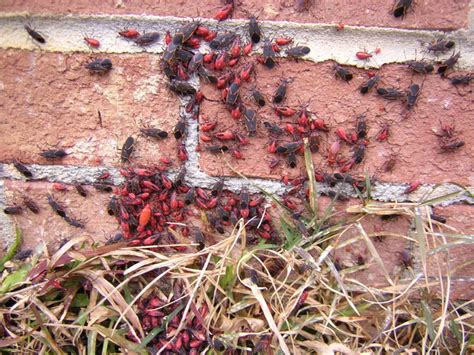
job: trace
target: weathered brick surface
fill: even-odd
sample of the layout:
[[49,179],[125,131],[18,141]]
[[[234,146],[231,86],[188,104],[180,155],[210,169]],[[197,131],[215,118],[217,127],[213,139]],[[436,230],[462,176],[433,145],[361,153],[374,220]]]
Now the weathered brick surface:
[[[348,25],[413,28],[444,29],[448,30],[467,27],[468,23],[469,0],[460,0],[442,3],[434,0],[417,1],[413,10],[409,12],[404,19],[394,17],[390,12],[394,3],[393,1],[373,0],[365,0],[354,2],[325,0],[321,1],[315,1],[309,10],[301,12],[296,11],[294,0],[275,0],[271,1],[244,0],[236,2],[236,9],[233,18],[247,18],[252,14],[263,20],[275,20],[296,22],[341,23]],[[196,2],[188,0],[176,1],[172,3],[166,0],[156,1],[143,1],[97,2],[90,0],[56,2],[51,0],[43,0],[32,2],[25,0],[21,1],[7,0],[0,5],[0,11],[21,11],[59,13],[74,13],[93,14],[98,13],[121,14],[139,14],[186,17],[213,17],[224,6],[222,1],[215,0]]]
[[[298,156],[298,168],[290,169],[283,157],[267,153],[267,147],[272,138],[283,144],[294,140],[292,136],[270,137],[263,122],[277,123],[282,128],[296,122],[297,116],[278,118],[271,103],[272,95],[282,78],[291,79],[284,105],[297,109],[305,104],[314,117],[324,119],[330,128],[329,132],[318,132],[321,149],[312,156],[317,170],[323,172],[340,171],[341,166],[328,164],[328,146],[337,139],[335,133],[338,127],[353,132],[357,115],[366,114],[368,129],[368,144],[364,161],[349,172],[360,176],[366,171],[380,181],[403,183],[418,180],[424,183],[454,182],[473,186],[472,166],[474,130],[470,129],[474,97],[471,84],[457,89],[437,75],[413,75],[405,66],[389,64],[376,71],[382,78],[379,87],[393,87],[405,91],[414,82],[421,86],[421,94],[414,109],[409,113],[403,101],[386,101],[374,92],[362,96],[357,89],[368,77],[368,70],[347,67],[355,76],[349,84],[334,78],[333,62],[315,63],[278,59],[279,64],[271,71],[258,64],[252,81],[242,85],[241,94],[243,104],[258,111],[258,132],[248,145],[240,147],[244,160],[238,160],[230,154],[211,154],[207,149],[212,143],[200,142],[199,166],[205,173],[216,176],[236,174],[227,165],[250,177],[280,179],[284,176],[294,177],[305,174],[302,156]],[[93,59],[92,55],[18,51],[2,49],[0,53],[0,162],[10,162],[14,157],[26,163],[111,167],[120,167],[120,147],[129,135],[137,138],[132,164],[154,168],[160,157],[176,157],[177,143],[170,133],[179,118],[180,100],[166,88],[167,79],[160,73],[160,56],[143,53],[115,55],[96,54],[100,58],[111,58],[115,69],[103,76],[91,75],[83,66]],[[45,182],[22,182],[5,180],[5,192],[8,203],[21,202],[25,194],[39,203],[42,211],[37,216],[28,211],[11,219],[23,229],[25,241],[23,248],[34,248],[43,240],[53,251],[62,239],[83,234],[101,241],[119,229],[118,222],[105,211],[110,194],[98,192],[89,186],[90,196],[84,200],[71,187],[69,192],[52,191],[52,184]],[[467,27],[469,2],[465,0],[442,6],[433,0],[416,2],[415,9],[403,19],[394,19],[389,12],[392,2],[363,0],[357,3],[317,1],[308,12],[295,12],[293,1],[268,1],[242,0],[237,2],[234,18],[246,18],[253,13],[261,20],[281,20],[306,23],[320,23],[424,29],[454,29]],[[157,1],[96,3],[91,1],[58,2],[42,0],[34,3],[8,0],[0,3],[0,11],[28,11],[32,13],[119,14],[138,14],[212,17],[223,5],[222,1],[191,2],[187,0],[177,2]],[[412,235],[410,221],[404,217],[383,220],[376,216],[367,216],[360,221],[367,234],[390,232],[384,239],[371,238],[391,278],[409,280],[413,272],[421,272],[417,245],[402,236]],[[360,234],[353,226],[332,243],[336,248],[333,255],[343,270],[343,277],[376,287],[388,286],[387,280],[364,240],[337,247]],[[453,279],[451,297],[468,299],[474,297],[473,266],[470,262],[471,246],[461,245],[449,249],[450,254],[438,253],[428,258],[428,277],[438,278],[438,264],[445,274],[448,257]],[[208,84],[202,83],[205,97],[198,122],[217,121],[217,128],[208,135],[227,130],[247,134],[244,125],[233,119],[220,100],[221,93]],[[448,224],[456,229],[434,227],[436,233],[473,233],[472,206],[452,206],[436,211],[448,218]],[[467,144],[455,151],[442,154],[438,137],[432,133],[440,127],[440,123],[456,125],[456,136]],[[53,212],[47,202],[47,193],[52,193],[71,216],[84,222],[85,229],[74,228]],[[145,125],[169,131],[171,137],[160,142],[140,135],[139,128]],[[64,148],[70,154],[61,161],[53,163],[39,157],[41,149]],[[254,85],[266,96],[267,106],[259,109],[252,101],[249,91]],[[205,179],[191,160],[187,166],[192,185],[200,185]],[[407,247],[416,258],[414,270],[402,267],[401,254]],[[385,122],[391,125],[391,134],[387,142],[376,142],[375,136]],[[384,172],[381,168],[390,155],[397,158],[392,172]],[[354,147],[341,142],[341,157],[351,158]],[[441,244],[439,234],[429,235],[430,251]],[[374,30],[374,43],[361,43],[360,50],[374,50],[378,32]],[[353,200],[335,205],[338,212],[357,202]],[[194,223],[201,211],[194,206],[189,208]],[[282,160],[277,167],[270,169],[269,164],[274,157]],[[209,230],[210,243],[223,237]],[[416,42],[418,31],[405,33]],[[241,58],[240,66],[257,58]],[[320,206],[328,205],[329,199],[320,198]],[[97,109],[102,113],[103,127],[99,123]],[[238,148],[236,141],[223,143]],[[447,243],[458,240],[447,235]],[[380,48],[388,54],[394,48]],[[182,164],[175,158],[173,168]],[[349,218],[343,212],[337,218]],[[191,238],[183,238],[184,243],[191,242]]]
[[[111,165],[116,166],[120,164],[120,150],[128,135],[137,138],[133,160],[137,164],[157,164],[161,156],[176,157],[177,143],[172,136],[161,142],[140,135],[139,128],[146,126],[158,128],[171,132],[179,117],[179,101],[177,97],[169,93],[159,67],[159,57],[144,54],[136,55],[110,55],[113,65],[111,72],[102,76],[90,74],[83,66],[94,58],[83,54],[65,54],[2,50],[0,54],[0,79],[1,83],[0,98],[0,161],[6,162],[16,157],[26,163],[51,163],[37,154],[43,149],[63,148],[71,154],[58,163],[68,165]],[[98,109],[101,113],[103,126],[99,124]]]
[[[23,207],[23,214],[12,216],[13,222],[19,226],[22,232],[23,238],[22,250],[36,248],[41,242],[51,251],[55,251],[62,240],[80,236],[89,236],[98,242],[103,241],[114,234],[119,228],[116,218],[108,215],[106,207],[110,197],[108,193],[99,192],[91,186],[84,186],[88,193],[86,198],[80,196],[71,185],[68,191],[58,191],[54,190],[51,183],[41,182],[22,182],[5,180],[5,193],[8,205],[17,204],[24,207],[24,195],[33,200],[40,206],[40,212],[35,214]],[[67,214],[83,223],[84,229],[71,226],[61,217],[54,212],[48,203],[47,194],[52,195],[55,199],[65,210]]]
[[[341,273],[347,275],[344,277],[354,279],[368,286],[383,286],[389,285],[388,281],[383,271],[373,256],[365,240],[356,226],[354,224],[350,229],[345,230],[337,240],[333,240],[331,244],[335,249],[333,253],[334,260],[338,263],[341,268]],[[383,262],[384,266],[393,281],[402,276],[403,269],[400,260],[401,252],[408,247],[409,242],[401,236],[407,235],[410,223],[408,219],[404,217],[391,218],[385,220],[375,215],[365,217],[359,221],[363,229],[370,239],[380,257]],[[333,220],[335,224],[341,219],[348,220],[354,217],[354,215],[343,212],[351,206],[360,205],[361,202],[356,200],[350,200],[343,202],[338,202],[334,207],[334,212],[339,212]],[[321,197],[318,201],[318,207],[322,216],[325,212],[331,200],[326,197]],[[353,271],[348,273],[348,269],[352,270],[359,269],[359,271]],[[352,238],[358,239],[349,243]]]
[[[442,227],[434,226],[435,235],[428,235],[427,275],[432,282],[440,279],[440,269],[444,284],[447,278],[448,260],[452,287],[450,295],[451,299],[469,299],[474,297],[474,282],[471,278],[474,274],[474,267],[470,260],[474,249],[465,238],[463,244],[449,248],[449,256],[444,252],[430,253],[436,248],[448,243],[459,242],[460,239],[447,236],[459,233],[474,234],[474,226],[472,219],[473,207],[466,205],[445,206],[434,208],[434,213],[447,218],[447,225]],[[411,231],[412,221],[405,216],[393,217],[385,220],[379,216],[371,215],[360,220],[362,227],[374,245],[389,275],[394,282],[401,280],[405,281],[420,272],[424,272],[421,262],[420,250],[418,244],[408,240],[405,236],[409,235],[416,238]],[[358,229],[353,226],[343,232],[339,239],[331,241],[334,248],[333,257],[341,267],[341,273],[346,278],[352,278],[367,286],[384,288],[390,285],[382,269],[375,259]],[[333,212],[339,212],[337,220],[350,218],[343,211],[351,206],[359,205],[361,201],[351,200],[346,202],[339,202],[334,207]],[[330,201],[327,197],[321,197],[317,202],[322,215]],[[405,249],[413,260],[413,264],[408,268],[403,264],[402,253]],[[442,290],[437,286],[430,289],[439,295]],[[443,233],[447,237],[445,242],[438,233]],[[359,240],[349,243],[352,238],[359,238]],[[361,269],[352,273],[346,270]]]
[[[470,157],[474,156],[474,147],[469,143],[473,138],[474,132],[468,129],[473,111],[472,103],[474,96],[470,87],[459,88],[459,92],[448,80],[434,74],[425,76],[414,75],[403,65],[384,65],[378,73],[382,77],[379,87],[394,87],[404,91],[413,83],[418,83],[422,88],[417,104],[411,112],[407,112],[403,102],[384,100],[373,91],[363,96],[358,90],[359,85],[368,79],[367,74],[363,69],[348,68],[354,75],[354,79],[349,83],[335,79],[332,62],[319,63],[299,62],[281,60],[275,70],[268,70],[260,65],[256,65],[256,81],[242,84],[241,93],[244,104],[257,110],[259,125],[257,136],[250,139],[250,145],[240,147],[245,160],[235,160],[226,153],[225,158],[209,153],[204,147],[217,143],[203,143],[200,162],[202,169],[213,175],[232,173],[225,163],[226,158],[235,169],[246,175],[279,178],[283,175],[294,177],[302,174],[303,164],[300,156],[297,169],[289,169],[284,158],[277,168],[270,169],[269,163],[276,155],[267,153],[266,149],[271,139],[262,124],[266,121],[277,123],[283,129],[287,123],[295,123],[298,116],[279,119],[274,112],[271,98],[282,78],[292,78],[284,104],[296,109],[307,103],[310,111],[318,118],[324,119],[330,128],[330,133],[320,132],[321,150],[314,155],[315,166],[322,171],[339,170],[337,166],[329,166],[327,162],[328,146],[336,140],[335,130],[340,127],[354,132],[357,115],[366,114],[369,143],[364,161],[350,171],[362,174],[366,169],[380,180],[392,182],[408,182],[418,179],[425,183],[456,182],[466,184],[474,184],[473,175],[466,172],[471,170]],[[204,100],[201,111],[209,121],[219,121],[216,131],[226,128],[246,133],[244,125],[233,119],[222,103]],[[454,152],[441,153],[438,138],[432,131],[440,128],[440,122],[455,123],[459,138],[466,142],[465,146]],[[255,85],[266,97],[267,104],[259,110],[250,96],[250,90]],[[383,123],[390,124],[391,135],[386,142],[380,143],[374,139]],[[221,92],[207,84],[204,88],[204,95],[213,100],[219,100]],[[392,153],[397,158],[393,172],[383,172],[382,166]],[[341,143],[341,155],[350,158],[354,148]],[[290,135],[277,139],[282,143],[291,141]]]
[[[474,207],[469,205],[454,205],[441,208],[442,207],[435,208],[435,213],[440,215],[446,217],[449,228],[444,226],[434,226],[435,234],[428,237],[430,251],[433,251],[427,260],[427,271],[430,276],[438,276],[440,269],[443,275],[447,275],[447,270],[450,270],[450,276],[453,278],[472,278],[474,274],[474,265],[472,262],[472,256],[474,252],[474,244],[472,244],[472,237],[474,234],[474,222],[473,218],[474,212]],[[443,248],[436,253],[434,249],[442,246],[446,244],[453,244],[449,249]],[[460,234],[468,234],[463,239],[455,237]]]

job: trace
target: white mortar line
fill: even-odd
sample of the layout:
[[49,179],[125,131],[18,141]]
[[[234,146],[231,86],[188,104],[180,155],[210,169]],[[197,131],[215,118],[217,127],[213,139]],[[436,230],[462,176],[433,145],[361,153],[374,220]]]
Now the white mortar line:
[[[446,183],[440,186],[432,184],[425,184],[421,186],[414,192],[408,195],[403,193],[409,185],[408,183],[398,183],[376,182],[372,187],[371,195],[373,199],[386,202],[417,202],[422,200],[424,196],[429,196],[429,199],[442,196],[463,190],[458,185]],[[185,165],[186,169],[186,180],[190,185],[210,188],[218,179],[207,174],[200,169],[199,160],[199,153],[195,151],[199,141],[199,126],[198,121],[192,118],[192,115],[185,112],[185,107],[188,101],[187,99],[182,99],[180,111],[180,115],[185,118],[187,125],[187,131],[185,141],[188,156],[188,160]],[[281,195],[291,188],[291,186],[286,186],[280,181],[269,179],[249,178],[245,179],[238,177],[225,177],[225,188],[234,192],[239,192],[243,186],[247,186],[250,192],[258,192],[262,189],[271,194]],[[346,196],[350,197],[357,198],[358,196],[354,189],[350,184],[344,183],[339,183],[334,188],[324,183],[317,183],[317,189],[318,193],[326,194],[330,191],[335,192],[339,190]],[[470,203],[474,204],[474,199],[464,194],[439,204],[446,205],[457,203]],[[192,78],[190,82],[197,88],[198,82],[197,78]],[[431,193],[435,186],[437,186],[435,190]]]
[[[117,168],[105,167],[66,166],[52,165],[39,165],[33,164],[26,166],[32,171],[34,178],[28,181],[36,181],[45,180],[51,182],[60,182],[68,184],[78,183],[83,184],[93,184],[105,169],[112,175],[107,181],[115,185],[120,185],[125,181]],[[373,200],[385,202],[420,202],[426,195],[430,199],[457,192],[462,190],[458,185],[447,183],[439,185],[429,184],[423,184],[414,192],[410,194],[403,193],[409,184],[403,183],[375,182],[372,187],[371,195]],[[191,119],[188,123],[188,131],[186,141],[189,159],[186,163],[186,181],[189,185],[197,187],[211,188],[218,178],[208,175],[199,169],[199,154],[195,152],[197,133],[197,122]],[[268,179],[229,177],[224,177],[226,190],[238,193],[243,186],[247,186],[250,192],[255,193],[262,189],[269,193],[281,196],[290,188],[279,181]],[[330,191],[335,192],[339,191],[345,196],[354,198],[358,197],[352,186],[346,183],[339,183],[332,187],[324,183],[317,183],[317,190],[319,194],[326,194]],[[27,181],[15,169],[11,164],[0,164],[1,173],[0,178]],[[474,204],[474,199],[464,194],[443,202],[434,204],[443,206],[461,203]],[[171,178],[175,176],[176,171],[168,173]]]
[[[173,32],[182,25],[197,19],[207,25],[222,32],[233,31],[247,37],[247,20],[229,20],[219,23],[215,20],[196,18],[182,18],[167,16],[114,15],[76,15],[42,14],[33,15],[26,13],[0,13],[0,25],[2,32],[0,39],[0,48],[9,48],[31,50],[41,50],[53,52],[82,52],[91,53],[90,48],[82,41],[85,34],[92,35],[101,41],[100,50],[94,50],[93,53],[137,53],[145,51],[149,53],[162,53],[164,49],[163,38],[167,29]],[[474,40],[471,32],[467,28],[450,32],[371,27],[348,26],[342,31],[336,31],[334,24],[316,24],[270,21],[260,21],[261,28],[266,38],[289,36],[294,38],[294,42],[311,47],[311,53],[304,58],[315,62],[334,60],[340,63],[362,67],[375,67],[390,63],[401,63],[407,60],[431,55],[423,52],[425,43],[447,34],[447,37],[456,41],[456,50],[461,50],[462,56],[458,64],[459,68],[474,68]],[[159,42],[143,50],[132,42],[119,38],[116,31],[132,25],[142,31],[158,31],[162,36]],[[36,44],[27,34],[22,26],[29,22],[35,29],[43,34],[48,42],[44,45]],[[366,49],[371,51],[381,47],[381,53],[368,63],[356,59],[355,52]],[[205,51],[207,47],[203,46],[200,50]]]
[[92,184],[97,181],[98,177],[105,171],[109,172],[110,176],[106,181],[114,185],[121,185],[125,180],[117,168],[100,166],[102,167],[90,167],[67,165],[40,165],[36,164],[26,165],[33,175],[32,179],[26,179],[16,170],[12,164],[3,164],[3,171],[0,175],[0,178],[5,178],[17,180],[33,181],[44,180],[51,182],[60,182],[68,184],[73,184],[77,183],[84,184]]
[[[0,180],[0,238],[0,249],[4,255],[4,253],[10,245],[14,242],[15,238],[13,219],[9,216],[3,212],[7,200],[5,194],[4,181]],[[0,171],[1,173],[1,166]]]

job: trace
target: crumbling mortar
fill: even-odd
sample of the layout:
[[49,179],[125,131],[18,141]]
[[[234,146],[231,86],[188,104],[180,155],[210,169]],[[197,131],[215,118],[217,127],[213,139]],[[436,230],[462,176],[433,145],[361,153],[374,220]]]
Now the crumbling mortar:
[[[247,20],[241,19],[230,20],[220,23],[212,19],[194,18],[180,18],[167,16],[119,15],[77,15],[10,13],[1,13],[0,18],[0,25],[2,32],[0,39],[0,48],[9,48],[58,52],[83,52],[90,53],[90,48],[82,41],[83,34],[94,28],[95,36],[101,39],[101,48],[95,53],[163,53],[165,47],[162,36],[159,42],[144,49],[131,42],[119,38],[113,29],[132,26],[149,31],[159,31],[162,35],[168,30],[173,31],[185,24],[197,20],[213,29],[221,31],[233,31],[246,38]],[[303,43],[311,48],[311,52],[305,59],[315,62],[334,60],[339,63],[363,68],[378,67],[384,64],[401,63],[411,59],[416,59],[416,55],[424,51],[423,43],[427,43],[439,37],[446,36],[455,41],[462,50],[462,56],[458,65],[460,69],[474,68],[474,45],[470,30],[463,29],[447,33],[435,30],[413,30],[390,28],[346,26],[343,34],[336,31],[333,24],[298,23],[275,21],[260,21],[261,29],[267,39],[283,36],[293,36],[295,43]],[[26,22],[30,22],[36,28],[43,31],[48,42],[41,47],[29,40],[23,26]],[[368,62],[359,60],[354,55],[360,48],[368,45],[384,49],[375,59]],[[199,50],[206,51],[206,45]],[[424,54],[430,56],[429,52]],[[257,51],[261,48],[257,46]]]

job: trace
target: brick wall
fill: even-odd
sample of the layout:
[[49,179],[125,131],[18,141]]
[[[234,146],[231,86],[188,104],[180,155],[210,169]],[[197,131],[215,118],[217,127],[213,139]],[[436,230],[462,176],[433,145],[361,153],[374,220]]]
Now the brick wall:
[[[371,195],[378,201],[418,201],[431,192],[431,197],[452,193],[452,198],[436,206],[436,213],[446,216],[456,231],[473,234],[473,199],[461,191],[459,185],[474,186],[472,131],[473,101],[472,84],[456,87],[436,74],[413,74],[403,62],[421,58],[439,63],[449,57],[452,51],[439,56],[426,52],[426,44],[443,36],[454,41],[461,56],[451,75],[468,75],[474,65],[474,51],[470,2],[458,0],[442,6],[436,1],[416,1],[416,7],[401,20],[390,15],[391,1],[364,0],[355,4],[348,2],[318,1],[307,10],[298,13],[292,1],[242,1],[237,4],[233,19],[218,23],[211,18],[224,5],[219,1],[192,2],[146,1],[138,2],[118,1],[103,3],[88,1],[57,2],[42,0],[33,3],[26,1],[4,1],[0,6],[1,37],[0,42],[0,184],[0,204],[10,205],[20,202],[27,196],[39,202],[42,211],[37,215],[27,212],[17,216],[0,215],[3,249],[12,242],[14,222],[24,230],[24,248],[34,247],[42,242],[54,247],[61,239],[86,234],[100,241],[114,234],[120,225],[104,209],[111,194],[98,191],[91,186],[105,171],[110,173],[109,183],[120,185],[120,149],[127,137],[132,136],[137,140],[132,162],[134,166],[155,167],[163,156],[172,159],[171,172],[176,172],[185,163],[188,184],[209,188],[219,176],[226,176],[226,188],[237,192],[244,184],[256,191],[258,186],[280,195],[287,189],[281,177],[296,178],[304,173],[302,157],[297,157],[297,168],[290,168],[283,162],[273,169],[268,165],[275,156],[266,151],[271,140],[262,123],[295,124],[296,116],[281,119],[276,116],[270,100],[281,79],[290,78],[285,106],[299,108],[304,104],[313,117],[324,119],[330,132],[318,132],[321,146],[312,159],[319,172],[340,172],[341,166],[327,164],[328,148],[338,139],[335,134],[338,127],[353,131],[358,115],[366,115],[369,140],[363,162],[351,168],[350,174],[362,175],[366,172],[377,178]],[[241,122],[235,121],[219,101],[221,93],[211,84],[192,78],[193,85],[200,87],[206,98],[201,105],[199,122],[186,113],[185,107],[190,98],[180,98],[166,87],[167,79],[160,68],[166,30],[173,32],[197,16],[202,17],[202,23],[219,32],[235,31],[247,42],[247,19],[252,13],[258,17],[265,38],[292,37],[295,44],[308,46],[312,51],[302,60],[294,60],[282,54],[275,69],[270,70],[257,63],[251,81],[242,83],[243,100],[249,101],[250,89],[255,85],[267,98],[267,106],[258,109],[259,131],[241,151],[243,159],[235,159],[231,154],[215,155],[205,148],[212,144],[203,142],[198,129],[206,121],[218,121],[218,130],[245,131]],[[421,86],[421,93],[414,108],[408,111],[405,102],[385,100],[373,92],[363,95],[357,90],[373,71],[382,77],[378,87],[393,87],[404,91],[415,82]],[[170,132],[182,116],[187,121],[187,134],[184,141],[189,159],[184,163],[176,157],[181,143],[171,137],[160,141],[140,136],[140,127],[157,127]],[[471,265],[458,270],[453,277],[453,297],[470,298],[474,293],[474,269]],[[128,26],[147,32],[156,31],[161,34],[160,41],[144,49],[116,35]],[[456,125],[457,139],[465,142],[464,146],[451,152],[441,152],[439,139],[432,130],[439,130],[440,123]],[[69,226],[49,209],[46,197],[50,192],[76,217],[86,222],[83,230]],[[392,269],[397,262],[395,255],[406,247],[404,242],[385,240],[379,251]],[[114,69],[105,75],[92,75],[83,66],[95,58],[110,58]],[[37,155],[42,149],[64,148],[69,155],[53,163]],[[46,44],[36,44],[22,27],[27,22],[45,36]],[[334,77],[335,62],[352,72],[354,78],[348,83]],[[33,173],[33,178],[25,180],[11,164],[14,158],[22,161]],[[469,257],[471,249],[462,248],[451,252],[451,259],[461,266]],[[378,142],[375,138],[382,126],[389,123],[391,135],[386,142]],[[91,49],[82,41],[85,35],[100,39],[99,50]],[[383,279],[374,269],[360,275],[375,284]],[[78,195],[73,188],[74,183],[84,184],[90,193],[86,199]],[[251,56],[242,59],[237,67],[256,60],[262,49],[256,46]],[[408,184],[417,180],[423,184],[414,193],[404,194]],[[397,156],[393,171],[383,171],[383,165],[392,156]],[[341,156],[351,157],[353,147],[342,142]],[[370,60],[359,60],[354,54],[359,51],[374,53]],[[344,252],[343,259],[364,252],[355,247]],[[54,191],[54,181],[67,184],[67,191]],[[322,182],[317,189],[324,193],[334,188]],[[247,182],[236,175],[229,165],[250,178]],[[402,233],[411,226],[397,225],[396,229]],[[357,196],[347,187],[345,192],[352,197]],[[344,30],[337,30],[337,24],[344,24]],[[375,222],[364,226],[374,229]]]

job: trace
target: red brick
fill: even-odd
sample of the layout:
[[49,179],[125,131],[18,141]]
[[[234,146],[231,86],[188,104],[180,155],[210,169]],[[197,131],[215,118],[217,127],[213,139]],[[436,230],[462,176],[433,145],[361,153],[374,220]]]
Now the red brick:
[[[41,213],[35,214],[28,210],[24,209],[23,213],[12,217],[14,223],[20,227],[23,237],[22,249],[34,249],[42,242],[51,251],[56,250],[62,240],[80,236],[89,236],[97,242],[102,241],[114,234],[120,228],[114,216],[108,215],[106,207],[110,198],[109,194],[97,191],[90,186],[84,186],[89,194],[86,198],[80,196],[73,187],[69,185],[69,191],[53,191],[51,183],[41,182],[24,182],[5,180],[5,193],[7,197],[7,204],[18,204],[23,205],[23,196],[27,196],[38,203]],[[52,194],[57,202],[63,207],[68,215],[84,223],[85,229],[73,227],[67,224],[65,220],[54,212],[49,205],[47,198],[47,194]]]
[[[35,248],[42,240],[51,251],[55,250],[62,240],[80,236],[90,236],[94,242],[101,243],[121,230],[119,222],[115,217],[108,214],[107,207],[112,194],[98,191],[92,186],[83,186],[89,192],[86,198],[80,196],[72,185],[67,185],[67,191],[59,191],[55,190],[52,183],[40,182],[25,182],[6,180],[5,184],[6,206],[20,205],[24,208],[20,215],[8,215],[14,224],[18,224],[23,234],[23,249]],[[229,236],[233,226],[225,226],[225,234],[218,233],[208,222],[204,223],[202,217],[205,213],[209,213],[217,217],[216,209],[204,210],[196,202],[182,209],[186,219],[176,224],[191,228],[191,234],[186,237],[180,234],[182,227],[177,227],[174,235],[179,243],[186,244],[195,243],[193,228],[198,226],[204,235],[206,245],[213,245]],[[52,195],[57,202],[63,207],[67,215],[79,221],[84,224],[84,229],[71,226],[60,216],[56,214],[48,203],[48,194]],[[25,196],[37,202],[41,210],[39,214],[35,214],[26,209],[24,202]],[[168,231],[162,232],[154,231],[154,233],[163,234],[159,244],[164,245],[171,242],[166,235]],[[229,198],[235,194],[224,191],[220,196],[221,202],[225,205]],[[188,246],[187,252],[196,252],[196,246]],[[184,198],[184,193],[178,193],[177,199],[181,202]],[[156,195],[148,201],[153,206],[157,199]],[[253,230],[251,231],[252,239],[262,239],[258,237],[253,238],[255,234]],[[173,217],[168,217],[170,223],[176,222]],[[174,251],[170,248],[165,248],[165,252]],[[274,214],[277,209],[273,208],[269,210]],[[0,258],[3,251],[0,247]],[[253,194],[249,197],[253,199]]]
[[[428,237],[430,250],[440,247],[446,243],[463,243],[455,246],[448,249],[444,249],[428,257],[428,274],[431,276],[438,276],[440,268],[444,277],[448,268],[448,261],[452,278],[474,278],[474,265],[472,262],[472,256],[474,252],[474,244],[470,243],[468,236],[474,235],[474,221],[472,217],[474,214],[474,206],[468,205],[454,205],[445,207],[436,207],[435,213],[447,218],[446,226],[442,225],[438,225],[434,226],[434,230],[437,234]],[[461,234],[465,236],[464,239],[449,237],[454,234]]]
[[[451,280],[450,285],[450,289],[449,300],[472,300],[474,296],[474,282],[470,281],[469,283],[464,280]],[[434,287],[430,287],[430,296],[440,299],[442,298],[446,298],[447,286],[448,286],[446,281],[443,282],[443,288],[439,287],[440,286]]]
[[[382,181],[397,182],[408,182],[418,179],[425,183],[439,183],[453,181],[464,184],[473,184],[472,175],[467,173],[470,169],[470,157],[474,156],[474,146],[470,143],[474,137],[474,132],[468,129],[472,112],[471,102],[474,98],[471,89],[461,88],[462,97],[449,81],[434,74],[426,76],[413,75],[403,65],[384,65],[379,73],[382,78],[380,87],[395,87],[405,91],[413,82],[422,85],[421,94],[413,111],[408,116],[403,102],[385,100],[373,92],[363,95],[358,92],[358,86],[368,78],[364,69],[349,68],[354,74],[354,78],[349,84],[335,79],[331,61],[317,64],[306,62],[289,62],[280,60],[280,64],[273,70],[268,70],[260,65],[256,67],[256,81],[242,84],[241,95],[245,105],[257,109],[249,94],[249,90],[254,84],[266,97],[267,105],[258,111],[259,128],[257,136],[250,139],[250,144],[241,148],[245,160],[235,160],[228,155],[224,156],[237,170],[248,176],[279,178],[283,175],[297,176],[303,172],[302,156],[296,169],[289,169],[284,162],[271,171],[267,163],[276,156],[265,151],[270,139],[263,125],[264,121],[279,123],[282,128],[286,122],[296,122],[297,115],[280,120],[273,111],[271,98],[281,78],[294,78],[289,86],[287,99],[284,104],[296,108],[309,102],[308,109],[319,118],[323,118],[331,128],[331,132],[320,134],[321,144],[320,152],[314,155],[315,166],[320,170],[329,171],[335,169],[328,166],[326,157],[329,145],[336,140],[335,128],[343,127],[347,130],[354,130],[357,115],[363,114],[367,117],[369,144],[366,151],[366,157],[361,164],[353,169],[351,173],[363,173],[365,169]],[[216,130],[230,129],[245,132],[243,124],[233,120],[223,104],[211,101],[203,101],[201,112],[207,119],[219,121]],[[439,141],[432,130],[438,129],[440,120],[447,123],[455,123],[460,139],[466,142],[465,146],[452,153],[440,153]],[[201,168],[212,175],[233,174],[222,158],[206,151],[205,144],[201,144],[203,148],[200,161]],[[384,143],[376,142],[375,137],[382,123],[391,123],[391,137]],[[382,172],[381,167],[390,154],[397,155],[397,162],[391,174]],[[206,84],[203,91],[209,99],[219,100],[220,92]],[[343,156],[352,157],[351,147],[341,143]],[[288,136],[282,141],[291,141]]]
[[[160,73],[158,57],[145,54],[133,55],[108,55],[114,66],[110,73],[102,76],[92,75],[83,66],[92,59],[85,54],[62,54],[5,50],[0,52],[0,76],[3,89],[0,93],[0,161],[7,161],[15,157],[26,163],[51,163],[37,155],[42,149],[63,148],[72,153],[59,163],[69,165],[120,165],[120,148],[130,134],[138,140],[132,161],[141,164],[156,164],[161,156],[175,157],[177,144],[173,136],[161,142],[140,136],[139,128],[148,125],[171,132],[179,116],[179,102],[177,97],[168,91],[165,78]],[[97,109],[102,113],[103,129],[99,124]]]
[[[419,247],[402,236],[409,236],[411,221],[402,216],[383,221],[379,216],[372,215],[362,218],[360,222],[364,230],[369,236],[373,233],[385,232],[389,235],[380,240],[374,237],[370,238],[393,281],[411,279],[413,275],[423,271],[420,260]],[[371,254],[366,242],[362,239],[343,247],[336,247],[351,239],[360,236],[359,230],[353,225],[337,239],[333,239],[331,243],[336,249],[331,256],[343,267],[342,272],[343,276],[348,269],[360,268],[362,270],[346,274],[345,278],[354,279],[369,287],[385,287],[390,286],[380,267]],[[472,299],[474,295],[474,266],[470,263],[474,250],[471,244],[466,243],[449,249],[450,254],[451,286],[450,299]],[[435,213],[447,218],[447,224],[452,229],[435,227],[435,232],[456,233],[467,235],[474,233],[474,224],[471,218],[474,206],[458,205],[444,207],[435,208]],[[442,252],[428,258],[427,276],[431,278],[430,281],[435,281],[439,276],[438,264],[441,267],[442,275],[446,283],[447,270],[446,257]],[[359,201],[351,200],[349,201],[335,204],[333,210],[337,217],[333,219],[333,224],[354,217],[344,212],[348,207],[360,205]],[[401,259],[401,254],[404,249],[411,250],[414,262],[411,268],[406,269]],[[325,213],[325,209],[331,201],[327,198],[323,197],[318,200],[318,206],[321,216]],[[441,288],[436,285],[429,288],[431,293],[437,297],[441,296]],[[428,243],[432,249],[444,244],[438,236],[437,241]],[[356,265],[360,255],[364,258],[365,265],[361,266]],[[459,241],[460,239],[447,237],[447,242]],[[436,237],[427,237],[433,241]],[[420,285],[425,281],[419,281]]]
[[[338,247],[353,238],[360,237],[362,235],[354,223],[349,229],[340,230],[344,232],[336,239],[332,240],[331,244],[336,248],[333,254],[334,260],[338,262],[342,268],[342,273],[345,274],[350,269],[360,268],[360,270],[346,274],[346,278],[354,279],[368,286],[388,286],[389,284],[382,269],[373,256],[364,239],[360,238],[343,247]],[[409,221],[404,217],[398,217],[388,220],[383,220],[378,216],[372,215],[368,215],[359,221],[377,251],[383,263],[385,268],[392,280],[399,279],[403,270],[400,260],[400,254],[408,245],[408,241],[400,236],[407,235],[409,228]],[[347,207],[360,205],[361,201],[351,200],[346,202],[338,202],[335,206],[335,211],[340,211],[334,219],[333,223],[339,223],[343,220],[347,220],[355,216],[343,212]],[[325,213],[325,209],[330,202],[329,198],[323,197],[318,200],[318,207],[321,215]],[[365,265],[358,266],[359,257]],[[375,237],[376,234],[381,236],[380,238]]]
[[[416,1],[413,11],[409,12],[405,18],[395,18],[390,12],[393,2],[377,0],[364,0],[356,2],[339,2],[328,0],[314,2],[310,10],[303,12],[297,12],[294,6],[295,0],[272,1],[243,0],[238,2],[233,18],[248,18],[249,14],[255,15],[261,20],[274,20],[313,23],[326,23],[367,26],[431,29],[442,29],[451,30],[468,26],[469,0],[459,0],[454,2],[442,4],[435,0]],[[223,7],[223,3],[216,1],[202,1],[198,3],[188,0],[182,0],[171,3],[167,1],[147,1],[99,2],[88,0],[56,2],[52,0],[27,1],[8,0],[1,3],[0,11],[28,11],[34,13],[70,13],[93,14],[97,13],[120,14],[139,14],[186,17],[214,17],[218,10]]]

